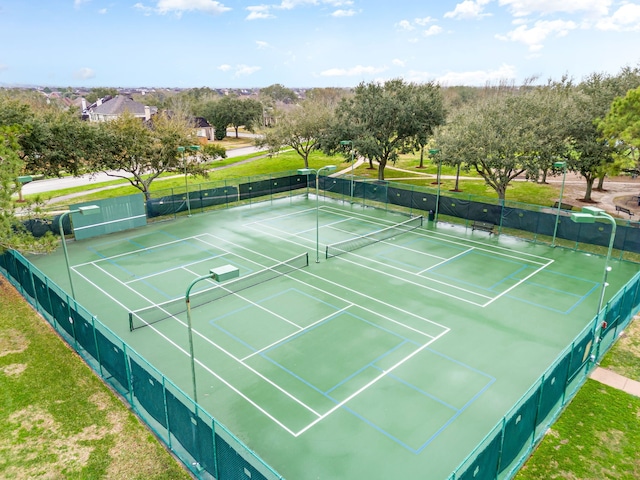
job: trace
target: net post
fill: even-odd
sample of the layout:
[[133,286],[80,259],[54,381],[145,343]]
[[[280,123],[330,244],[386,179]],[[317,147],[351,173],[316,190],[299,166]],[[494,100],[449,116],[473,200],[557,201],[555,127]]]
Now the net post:
[[130,331],[131,333],[134,329],[133,324],[133,314],[134,313],[130,312],[128,314],[129,319],[129,323]]

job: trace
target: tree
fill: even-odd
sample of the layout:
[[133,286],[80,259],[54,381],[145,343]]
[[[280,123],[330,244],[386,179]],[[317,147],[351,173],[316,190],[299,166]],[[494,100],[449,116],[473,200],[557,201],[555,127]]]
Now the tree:
[[275,103],[280,102],[289,104],[290,103],[296,103],[298,100],[298,95],[292,90],[287,88],[280,84],[274,84],[270,86],[260,89],[260,95],[268,97]]
[[[133,186],[143,192],[146,199],[150,199],[150,185],[160,175],[165,172],[183,169],[182,158],[178,151],[179,146],[191,145],[195,141],[191,138],[192,126],[183,118],[162,113],[153,117],[152,125],[147,125],[133,115],[125,114],[115,120],[100,124],[97,148],[101,153],[93,165],[94,170],[101,170],[111,176],[127,179]],[[191,172],[195,172],[198,164],[192,164]],[[130,175],[125,175],[119,172],[126,172]]]
[[329,126],[333,110],[331,106],[321,101],[306,100],[298,106],[280,117],[276,125],[272,128],[267,130],[264,136],[256,140],[256,145],[269,147],[270,152],[276,153],[284,146],[291,146],[303,159],[305,168],[309,167],[309,156],[312,151],[319,149],[321,137]]
[[72,112],[51,109],[34,115],[26,121],[24,133],[20,136],[20,145],[26,170],[32,173],[38,173],[50,176],[60,176],[64,173],[76,175],[86,172],[92,157],[98,154],[95,148],[95,129],[93,125],[81,120]]
[[550,82],[544,86],[535,88],[527,93],[528,107],[528,123],[534,136],[536,144],[536,163],[532,163],[532,169],[527,173],[530,178],[538,180],[542,183],[546,183],[547,174],[554,171],[553,164],[559,161],[568,161],[570,154],[570,133],[567,127],[570,121],[569,116],[572,107],[571,96],[574,86],[568,78],[564,77],[558,82]]
[[19,139],[25,128],[20,122],[24,119],[24,115],[29,110],[16,103],[8,104],[0,99],[0,252],[10,248],[24,252],[39,253],[50,251],[55,248],[55,239],[50,233],[40,238],[34,238],[15,215],[12,196],[20,187],[18,178],[23,172],[24,164],[19,155],[20,148]]
[[405,82],[399,78],[381,84],[377,83],[361,84],[357,86],[352,97],[344,98],[337,107],[335,120],[322,143],[325,151],[332,154],[339,146],[340,140],[351,140],[358,155],[369,159],[371,169],[375,160],[378,164],[378,180],[384,180],[384,170],[388,162],[395,162],[400,152],[415,150],[431,133],[434,127],[444,122],[444,111],[439,87],[431,83],[419,85]]
[[511,181],[524,172],[533,168],[536,164],[537,146],[533,132],[528,121],[529,115],[529,100],[525,95],[512,92],[489,96],[461,110],[445,128],[439,129],[436,141],[442,160],[446,163],[455,163],[463,161],[472,167],[498,195],[501,200],[505,200],[507,187]]
[[640,168],[638,154],[640,150],[640,87],[629,91],[624,97],[619,97],[612,103],[611,108],[603,120],[598,123],[599,130],[610,145],[617,146],[622,150],[627,152],[629,157],[633,160],[635,169]]

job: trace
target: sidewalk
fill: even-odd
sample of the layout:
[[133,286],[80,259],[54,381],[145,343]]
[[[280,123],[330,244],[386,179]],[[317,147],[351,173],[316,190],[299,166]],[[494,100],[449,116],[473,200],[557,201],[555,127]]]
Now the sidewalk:
[[623,391],[635,396],[640,397],[640,382],[632,380],[607,369],[600,367],[596,367],[596,369],[591,373],[590,378],[604,384]]

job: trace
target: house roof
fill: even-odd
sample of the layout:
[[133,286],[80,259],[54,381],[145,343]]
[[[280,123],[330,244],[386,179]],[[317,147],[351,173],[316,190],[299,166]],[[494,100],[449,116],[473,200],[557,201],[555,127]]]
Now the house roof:
[[[145,105],[135,101],[129,97],[120,95],[117,96],[106,101],[99,105],[92,107],[92,112],[97,114],[108,115],[120,115],[127,111],[136,116],[145,116]],[[157,112],[157,107],[150,107],[152,114]]]

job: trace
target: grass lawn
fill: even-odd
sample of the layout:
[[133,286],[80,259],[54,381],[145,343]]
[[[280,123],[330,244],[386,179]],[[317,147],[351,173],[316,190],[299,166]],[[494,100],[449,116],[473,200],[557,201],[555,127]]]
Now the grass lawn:
[[[259,154],[214,161],[211,165],[212,169],[207,177],[197,176],[188,178],[188,184],[193,186],[210,182],[222,181],[229,178],[245,177],[269,174],[275,172],[295,170],[304,166],[301,157],[293,151],[289,150],[274,156]],[[69,204],[67,200],[56,202],[56,197],[87,191],[87,195],[75,197],[73,203],[96,200],[139,193],[137,189],[133,187],[125,180],[114,181],[72,188],[49,193],[39,196],[48,202],[49,209],[58,209]],[[392,181],[436,189],[435,179],[436,166],[425,161],[425,169],[417,169],[419,158],[415,156],[404,155],[396,163],[385,169],[385,179]],[[552,205],[558,195],[557,188],[532,182],[512,181],[507,190],[507,201],[548,206]],[[456,195],[465,198],[477,197],[497,198],[496,192],[485,183],[483,179],[473,172],[462,172]],[[341,156],[328,156],[315,150],[310,156],[309,168],[317,168],[329,164],[335,164],[339,170],[346,170],[349,176],[351,164]],[[150,185],[152,192],[174,188],[184,190],[184,176],[174,173],[163,174]],[[454,189],[456,170],[451,167],[443,167],[441,172],[442,178],[441,191],[444,196]],[[369,164],[365,163],[354,170],[354,174],[359,177],[377,178],[378,170],[369,168]],[[119,187],[95,191],[103,187],[112,187],[119,184]],[[251,157],[256,159],[247,162]],[[28,200],[34,196],[27,196]]]
[[[604,385],[594,380],[588,380],[547,434],[523,468],[515,475],[515,480],[569,479],[578,480],[600,480],[604,479],[635,480],[640,477],[640,398]],[[622,337],[604,357],[601,366],[636,380],[640,380],[640,321],[637,316],[627,328]]]
[[4,278],[0,277],[0,403],[0,479],[26,479],[37,478],[58,479],[65,478],[88,479],[191,479],[182,467],[156,440],[120,400],[57,335]]

